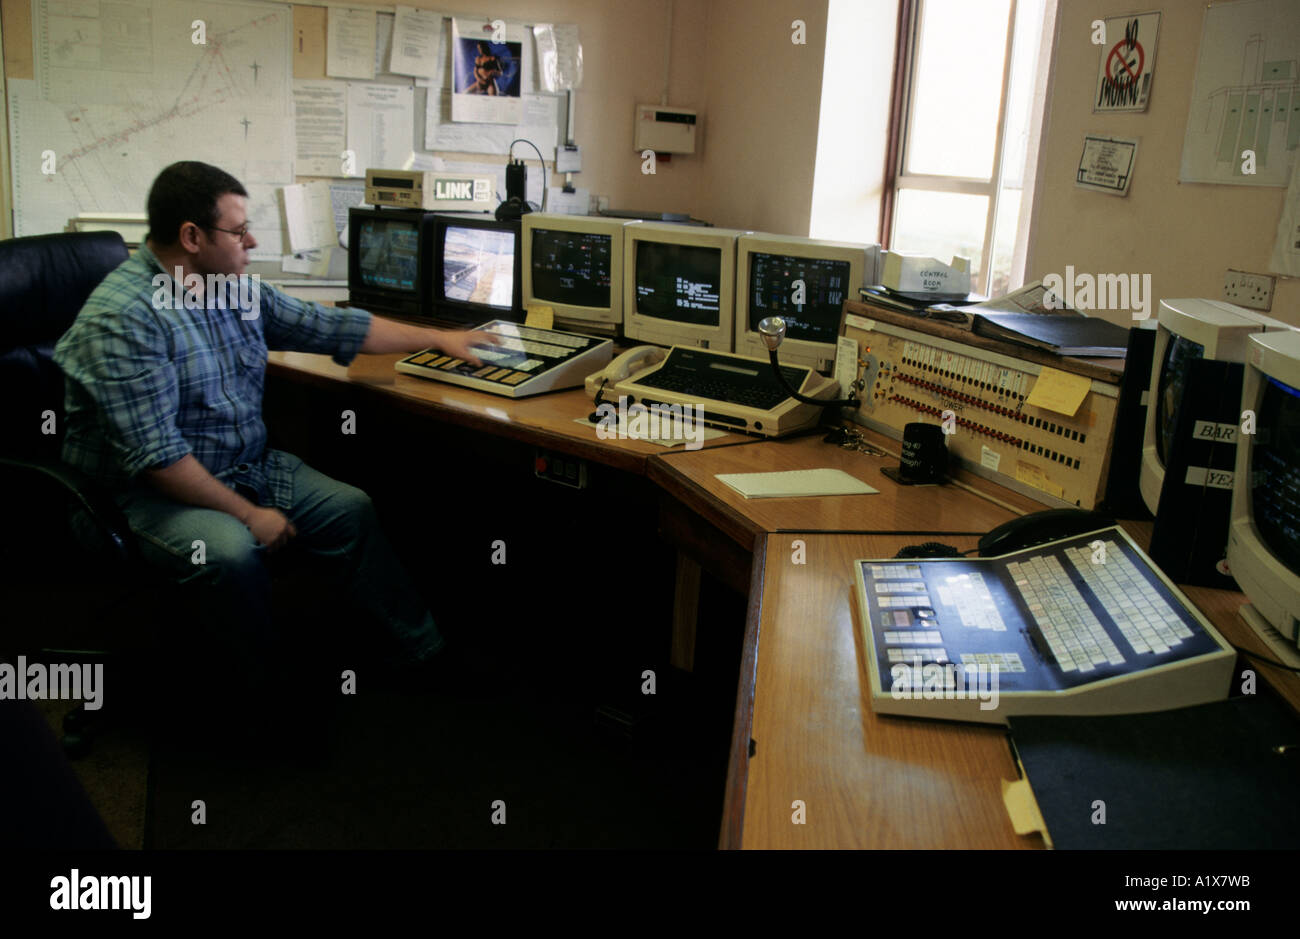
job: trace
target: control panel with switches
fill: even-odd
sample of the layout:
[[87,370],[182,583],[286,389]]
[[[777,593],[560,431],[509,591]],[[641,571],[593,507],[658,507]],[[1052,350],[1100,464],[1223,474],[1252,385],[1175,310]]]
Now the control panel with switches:
[[844,412],[849,418],[901,441],[906,424],[918,421],[944,425],[949,455],[967,469],[1049,505],[1094,508],[1103,494],[1117,406],[1118,385],[1067,373],[1068,359],[1055,369],[927,331],[929,322],[896,314],[907,326],[885,320],[887,313],[872,309],[870,318],[856,311],[869,309],[850,300],[844,335],[856,341],[859,350],[855,383],[862,404],[858,409]]

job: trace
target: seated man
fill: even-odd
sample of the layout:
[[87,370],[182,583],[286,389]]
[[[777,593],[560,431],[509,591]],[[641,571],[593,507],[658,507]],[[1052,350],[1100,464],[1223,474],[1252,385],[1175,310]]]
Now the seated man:
[[247,679],[259,685],[274,636],[269,609],[269,578],[262,556],[294,541],[336,565],[336,579],[349,584],[354,605],[388,627],[395,660],[418,664],[438,653],[444,643],[428,610],[395,559],[366,493],[321,474],[289,453],[267,448],[261,401],[268,348],[330,354],[345,366],[359,353],[413,352],[431,346],[476,363],[471,344],[488,342],[484,334],[422,328],[381,319],[361,310],[303,302],[243,276],[256,241],[247,224],[247,193],[238,180],[218,168],[198,162],[178,162],[164,169],[151,186],[147,206],[150,230],[145,246],[104,279],[55,348],[55,359],[65,374],[67,418],[64,459],[111,486],[148,560],[209,588],[204,610],[241,657]]

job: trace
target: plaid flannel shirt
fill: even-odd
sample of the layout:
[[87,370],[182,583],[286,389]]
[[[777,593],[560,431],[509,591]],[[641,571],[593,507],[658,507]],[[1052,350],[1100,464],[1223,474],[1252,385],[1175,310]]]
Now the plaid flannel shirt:
[[54,357],[65,376],[66,429],[63,459],[112,487],[122,487],[143,470],[166,468],[191,452],[206,469],[229,486],[240,484],[253,488],[262,504],[289,508],[292,494],[284,453],[266,448],[267,434],[262,418],[262,400],[268,348],[332,354],[337,364],[349,365],[365,339],[372,317],[365,311],[298,301],[263,283],[250,304],[233,283],[223,298],[229,308],[222,309],[208,297],[194,309],[175,302],[170,275],[146,246],[105,277],[56,346]]

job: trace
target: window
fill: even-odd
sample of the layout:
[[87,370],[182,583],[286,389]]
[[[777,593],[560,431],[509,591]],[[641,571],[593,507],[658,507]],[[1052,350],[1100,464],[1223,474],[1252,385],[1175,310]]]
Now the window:
[[914,0],[904,12],[903,58],[896,73],[890,154],[881,229],[890,248],[929,255],[945,260],[957,253],[972,261],[972,289],[997,297],[1022,282],[1029,213],[1056,0]]

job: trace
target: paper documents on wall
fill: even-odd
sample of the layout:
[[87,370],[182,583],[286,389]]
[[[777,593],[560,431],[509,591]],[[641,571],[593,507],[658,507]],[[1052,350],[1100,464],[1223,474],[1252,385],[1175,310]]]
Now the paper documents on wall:
[[319,181],[310,183],[285,186],[282,190],[289,251],[296,253],[332,246],[337,243],[337,231],[334,226],[334,216],[329,182]]
[[298,176],[338,177],[343,175],[343,152],[346,147],[346,105],[347,83],[333,80],[295,80],[293,90],[296,137],[297,144],[295,171]]
[[[436,151],[507,155],[513,140],[520,138],[532,141],[548,160],[554,160],[559,128],[561,98],[545,95],[526,95],[522,97],[520,119],[517,124],[487,124],[455,122],[452,118],[453,94],[447,89],[434,85],[428,89],[425,117],[424,149]],[[528,156],[532,149],[520,144],[518,155]]]
[[1297,62],[1300,58],[1300,21],[1295,0],[1242,0],[1204,5],[1200,43],[1187,116],[1178,179],[1183,182],[1215,183],[1228,185],[1286,187],[1298,151],[1296,131]]
[[355,175],[364,176],[367,168],[403,169],[410,165],[414,148],[414,88],[409,86],[377,85],[351,82],[348,87],[348,147],[355,155]]
[[436,79],[443,73],[439,54],[443,31],[443,16],[440,12],[399,5],[396,10],[391,49],[389,71],[396,73],[431,79]]
[[340,7],[330,7],[328,11],[326,75],[333,78],[373,79],[375,75],[375,56],[377,31],[376,11],[372,9],[347,9]]
[[582,83],[583,67],[583,53],[577,25],[560,25],[538,24],[532,28],[538,56],[538,68],[541,86],[546,91],[553,92],[579,89]]

